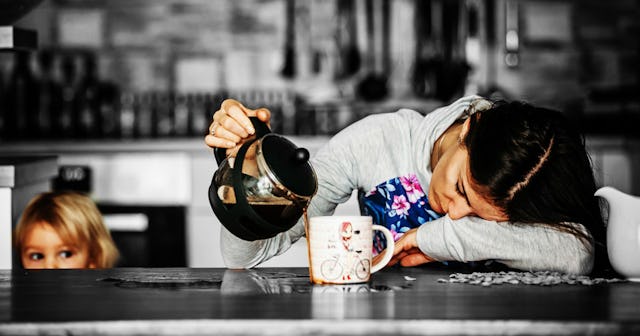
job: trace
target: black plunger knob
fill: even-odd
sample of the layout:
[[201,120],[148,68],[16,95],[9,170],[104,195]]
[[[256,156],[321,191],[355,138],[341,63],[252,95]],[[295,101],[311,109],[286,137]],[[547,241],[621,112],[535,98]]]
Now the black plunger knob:
[[294,153],[294,157],[293,158],[295,163],[298,164],[303,164],[307,163],[310,157],[310,155],[309,151],[305,148],[297,148]]

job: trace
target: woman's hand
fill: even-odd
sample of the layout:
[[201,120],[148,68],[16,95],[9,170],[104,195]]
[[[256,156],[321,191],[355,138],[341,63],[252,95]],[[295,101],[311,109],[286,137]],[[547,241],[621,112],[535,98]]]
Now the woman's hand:
[[417,234],[417,227],[406,232],[399,240],[395,242],[394,255],[387,266],[392,266],[399,262],[403,266],[407,267],[416,266],[430,262],[435,261],[425,254],[418,248],[416,236]]
[[270,115],[270,111],[265,108],[251,109],[247,108],[237,101],[233,99],[225,99],[221,105],[220,109],[214,113],[212,122],[209,127],[209,133],[205,138],[205,142],[209,147],[216,148],[227,148],[227,155],[235,151],[256,132],[249,118],[255,116],[269,126]]

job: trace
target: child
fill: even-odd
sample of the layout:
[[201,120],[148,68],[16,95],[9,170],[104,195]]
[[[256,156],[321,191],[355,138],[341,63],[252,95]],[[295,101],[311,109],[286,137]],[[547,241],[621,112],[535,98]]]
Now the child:
[[114,266],[119,254],[108,230],[104,224],[101,214],[95,204],[88,196],[76,192],[64,191],[62,192],[48,192],[37,195],[29,203],[25,209],[15,230],[14,242],[23,267],[27,269],[40,268],[109,268]]

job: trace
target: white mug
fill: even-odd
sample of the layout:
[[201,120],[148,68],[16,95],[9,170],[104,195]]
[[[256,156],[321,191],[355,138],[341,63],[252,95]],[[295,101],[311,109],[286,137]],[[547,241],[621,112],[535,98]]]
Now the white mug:
[[[373,225],[371,216],[319,216],[308,219],[307,238],[309,253],[309,270],[311,282],[317,284],[344,284],[361,283],[369,281],[371,275],[384,267],[393,256],[394,242],[391,232],[385,226]],[[372,266],[373,230],[381,231],[386,238],[387,246],[382,259]]]

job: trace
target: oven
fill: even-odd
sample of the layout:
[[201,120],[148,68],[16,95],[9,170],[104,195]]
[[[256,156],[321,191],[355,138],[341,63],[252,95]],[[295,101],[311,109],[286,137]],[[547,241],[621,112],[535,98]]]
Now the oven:
[[185,228],[186,210],[184,206],[171,206],[167,205],[159,206],[138,204],[134,205],[127,205],[101,202],[97,205],[103,215],[104,220],[120,253],[120,257],[117,266],[122,267],[187,267]]
[[191,198],[190,183],[190,168],[188,155],[180,153],[100,153],[93,155],[64,155],[60,157],[59,173],[53,184],[54,190],[69,189],[87,192],[97,204],[110,231],[121,255],[116,267],[188,267],[187,254],[187,206]]

